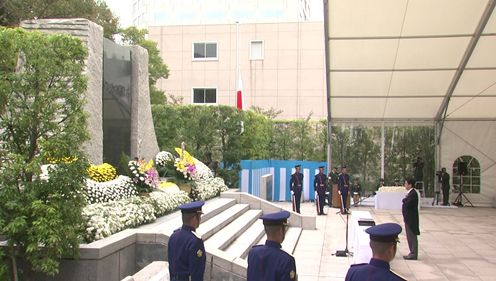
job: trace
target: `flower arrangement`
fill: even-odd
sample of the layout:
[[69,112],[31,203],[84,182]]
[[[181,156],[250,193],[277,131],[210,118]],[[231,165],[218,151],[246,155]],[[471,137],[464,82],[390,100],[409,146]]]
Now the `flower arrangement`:
[[107,163],[104,163],[100,165],[91,165],[88,169],[89,176],[91,180],[98,182],[103,182],[110,181],[116,178],[117,174],[117,172],[115,168],[111,165]]
[[179,156],[179,157],[176,158],[174,162],[174,166],[178,172],[182,173],[183,177],[188,180],[192,180],[195,176],[196,172],[196,167],[194,159],[187,151],[181,148],[175,148],[175,149]]
[[159,180],[159,176],[157,171],[153,165],[153,159],[146,163],[138,161],[129,161],[128,166],[130,170],[133,177],[133,182],[137,185],[138,193],[149,192],[158,186]]
[[[175,182],[178,183],[190,182],[190,181],[209,177],[209,175],[213,175],[209,168],[205,165],[193,157],[183,148],[174,148],[178,156],[176,157],[171,153],[166,151],[162,151],[157,154],[156,159],[157,166],[160,170],[164,170],[164,173],[166,176],[173,177]],[[199,172],[198,167],[201,167]]]
[[83,211],[83,215],[86,220],[86,230],[84,236],[85,242],[90,242],[101,239],[128,228],[137,226],[154,221],[158,216],[172,212],[180,205],[191,201],[187,194],[181,191],[167,192],[155,191],[150,193],[150,197],[143,197],[135,196],[122,200],[103,203],[92,204],[85,207]]
[[85,196],[88,204],[101,203],[129,198],[132,196],[138,195],[137,189],[131,178],[121,175],[115,179],[111,181],[103,182],[98,182],[91,179],[86,179],[86,189]]
[[199,200],[207,200],[214,197],[219,195],[222,192],[228,190],[228,188],[225,183],[223,179],[218,177],[214,177],[216,178],[211,178],[195,181],[192,185],[191,197],[196,201]]

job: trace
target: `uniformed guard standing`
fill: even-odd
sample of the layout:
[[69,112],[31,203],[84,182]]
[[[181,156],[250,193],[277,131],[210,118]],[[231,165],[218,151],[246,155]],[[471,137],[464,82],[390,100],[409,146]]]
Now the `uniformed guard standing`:
[[348,194],[350,186],[350,181],[349,176],[347,173],[347,166],[343,166],[342,169],[341,173],[339,176],[338,184],[339,192],[341,196],[341,213],[344,214],[348,213],[348,208],[347,204]]
[[295,260],[294,257],[281,249],[281,244],[285,237],[285,232],[287,224],[287,219],[290,215],[290,213],[285,211],[275,213],[267,214],[261,217],[263,220],[264,228],[267,235],[267,239],[264,245],[257,245],[252,248],[248,255],[247,281],[271,281],[275,280],[286,281],[292,281],[297,280]]
[[201,209],[204,204],[202,201],[197,201],[179,206],[182,213],[182,219],[183,223],[182,227],[174,232],[171,236],[168,243],[168,257],[170,277],[171,281],[202,281],[205,270],[206,258],[204,244],[202,239],[195,231],[198,227],[200,223],[202,213]]
[[407,280],[391,271],[389,262],[394,259],[397,249],[398,235],[402,230],[401,226],[395,223],[385,223],[368,228],[366,231],[370,236],[370,246],[372,250],[373,256],[368,264],[356,264],[351,266],[348,271],[346,276],[345,281],[360,281],[364,280],[373,281],[396,281]]
[[295,173],[291,175],[290,184],[290,189],[292,194],[293,206],[293,210],[300,214],[300,205],[301,197],[303,186],[303,174],[300,173],[301,167],[301,165],[296,165],[295,168]]
[[324,211],[325,199],[325,195],[327,184],[327,178],[324,172],[324,166],[320,166],[319,169],[319,173],[315,175],[314,180],[314,190],[316,194],[315,198],[317,205],[317,211],[318,215],[325,215]]

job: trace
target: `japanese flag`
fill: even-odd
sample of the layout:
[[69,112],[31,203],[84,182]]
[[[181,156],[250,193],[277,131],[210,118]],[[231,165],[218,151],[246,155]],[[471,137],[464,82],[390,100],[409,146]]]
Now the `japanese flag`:
[[238,74],[238,80],[236,86],[236,106],[239,111],[243,110],[244,103],[243,96],[243,89],[241,75],[239,71]]

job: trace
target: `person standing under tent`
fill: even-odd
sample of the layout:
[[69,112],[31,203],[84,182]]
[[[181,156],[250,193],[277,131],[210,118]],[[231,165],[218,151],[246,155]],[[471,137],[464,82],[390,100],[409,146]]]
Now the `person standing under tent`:
[[350,187],[350,181],[349,176],[347,173],[347,166],[343,166],[341,172],[339,176],[338,185],[339,193],[341,197],[341,214],[347,214],[349,210],[348,211],[349,206],[347,206],[347,200]]
[[446,172],[446,168],[443,167],[441,171],[441,183],[443,198],[443,206],[448,206],[449,204],[449,200],[450,180],[450,175]]
[[415,182],[413,178],[408,178],[405,182],[404,186],[408,193],[403,200],[402,211],[405,226],[405,230],[407,237],[408,244],[410,252],[408,255],[403,257],[404,259],[409,260],[417,260],[418,256],[418,235],[420,235],[419,224],[419,197],[417,192],[414,187]]

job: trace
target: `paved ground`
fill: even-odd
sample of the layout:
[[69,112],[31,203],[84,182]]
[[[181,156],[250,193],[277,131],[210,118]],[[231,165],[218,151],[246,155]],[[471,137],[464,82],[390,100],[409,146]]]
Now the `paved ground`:
[[[419,259],[415,261],[406,261],[401,257],[409,253],[406,236],[403,232],[400,236],[400,242],[395,260],[391,264],[392,269],[409,280],[496,280],[496,208],[479,208],[463,207],[461,208],[422,208],[420,214]],[[317,229],[303,232],[294,253],[300,281],[326,281],[343,280],[352,261],[352,257],[338,257],[332,256],[337,250],[344,250],[345,224],[340,216],[334,213],[339,209],[329,209],[325,208],[326,216],[317,216]],[[376,223],[395,222],[403,226],[401,210],[376,210],[371,207],[358,207],[351,210],[370,211]],[[314,203],[302,203],[302,214],[315,215]],[[289,210],[291,207],[290,203],[280,203],[280,205]]]

